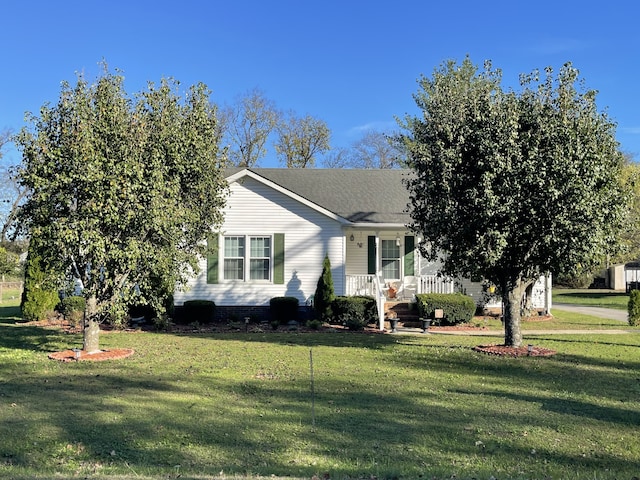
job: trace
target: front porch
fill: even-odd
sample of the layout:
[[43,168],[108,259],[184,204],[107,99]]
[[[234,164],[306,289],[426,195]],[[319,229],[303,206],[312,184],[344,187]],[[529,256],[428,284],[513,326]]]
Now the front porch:
[[394,280],[388,282],[376,275],[346,275],[346,283],[345,294],[349,296],[362,295],[376,298],[380,292],[385,300],[391,300],[395,299],[402,300],[413,300],[414,294],[433,293],[454,293],[454,281],[437,275],[426,275],[406,277],[402,281]]
[[385,318],[388,310],[395,309],[392,305],[399,304],[407,304],[413,301],[416,294],[431,293],[454,293],[454,284],[453,280],[435,275],[407,276],[401,281],[392,280],[386,281],[379,275],[365,274],[367,275],[346,275],[345,282],[345,296],[369,296],[375,299],[378,309],[380,330],[384,329]]

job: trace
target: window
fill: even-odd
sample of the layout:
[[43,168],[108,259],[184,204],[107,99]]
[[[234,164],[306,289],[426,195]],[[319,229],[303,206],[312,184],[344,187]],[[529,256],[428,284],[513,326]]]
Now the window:
[[222,280],[227,280],[253,282],[270,282],[280,285],[285,283],[285,235],[281,233],[275,233],[271,235],[231,235],[222,237],[222,243],[218,243],[220,238],[217,234],[212,236],[208,241],[210,249],[207,255],[207,268],[206,272],[208,284],[215,284]]
[[240,236],[224,237],[224,279],[231,280],[243,280],[244,277],[245,238]]
[[[271,258],[271,236],[260,237],[228,236],[224,238],[224,270],[223,275],[225,280],[244,280],[247,278],[250,280],[270,280]],[[248,238],[249,244],[248,253],[245,246]]]
[[384,279],[400,279],[400,246],[396,244],[396,240],[381,240],[382,245],[381,248],[382,272]]
[[270,278],[271,241],[271,237],[250,237],[250,274],[249,278],[252,280],[269,280]]

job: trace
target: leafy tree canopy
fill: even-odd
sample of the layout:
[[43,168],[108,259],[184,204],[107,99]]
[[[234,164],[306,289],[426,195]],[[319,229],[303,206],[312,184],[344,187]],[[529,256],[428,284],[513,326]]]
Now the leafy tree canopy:
[[191,87],[186,95],[180,97],[178,81],[163,79],[159,85],[149,83],[148,89],[132,97],[124,92],[122,76],[109,72],[105,65],[103,74],[91,85],[80,75],[74,87],[64,82],[57,105],[43,105],[39,117],[31,116],[32,128],[22,130],[16,139],[24,154],[19,180],[30,192],[21,214],[30,235],[38,239],[39,252],[47,261],[69,270],[82,281],[87,304],[85,331],[85,350],[98,350],[98,322],[106,312],[121,309],[133,300],[160,308],[162,297],[170,294],[197,266],[197,256],[205,251],[203,240],[210,230],[221,223],[226,190],[218,148],[216,110],[209,100],[210,91],[202,83]]
[[442,254],[445,273],[466,277],[483,277],[500,287],[505,311],[505,340],[508,345],[520,345],[520,306],[525,289],[542,274],[569,270],[576,266],[597,262],[612,248],[616,231],[623,216],[625,197],[620,179],[623,158],[615,138],[615,124],[595,107],[596,91],[586,89],[572,64],[565,64],[555,76],[551,68],[521,77],[521,92],[501,88],[501,72],[487,63],[481,71],[467,57],[461,64],[451,61],[436,69],[431,78],[420,78],[420,90],[413,96],[422,113],[422,117],[407,117],[403,123],[406,133],[403,137],[409,155],[408,164],[415,174],[408,182],[411,199],[412,229],[423,238],[421,250],[432,258]]

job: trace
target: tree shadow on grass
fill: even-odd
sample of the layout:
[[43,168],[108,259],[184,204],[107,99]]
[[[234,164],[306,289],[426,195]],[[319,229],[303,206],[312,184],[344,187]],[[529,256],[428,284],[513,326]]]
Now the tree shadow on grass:
[[19,307],[0,307],[0,347],[11,349],[31,351],[53,352],[59,350],[60,344],[66,341],[70,342],[73,338],[58,329],[45,328],[40,326],[32,325],[27,325],[20,317],[16,317],[14,313],[16,309],[19,313]]

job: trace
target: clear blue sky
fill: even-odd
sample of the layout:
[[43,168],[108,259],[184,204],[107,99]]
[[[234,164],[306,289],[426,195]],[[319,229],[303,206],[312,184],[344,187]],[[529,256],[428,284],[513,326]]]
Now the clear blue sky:
[[[98,63],[104,58],[111,68],[123,70],[127,92],[141,91],[147,83],[170,75],[186,86],[202,81],[213,90],[212,101],[223,106],[257,86],[280,108],[323,119],[332,131],[332,146],[347,147],[368,128],[387,130],[395,128],[394,116],[418,113],[412,98],[421,74],[428,75],[446,59],[462,60],[467,54],[480,66],[486,58],[503,71],[504,84],[517,86],[518,75],[549,66],[556,68],[571,60],[591,88],[599,90],[598,105],[618,123],[617,135],[622,149],[640,161],[640,1],[628,0],[593,3],[582,0],[541,0],[534,2],[499,1],[353,0],[324,0],[320,2],[265,0],[172,0],[50,1],[6,0],[0,10],[2,18],[0,33],[4,64],[0,81],[0,128],[21,129],[25,110],[37,113],[43,103],[57,101],[61,80],[75,81],[75,72],[82,71],[90,81],[99,73]],[[260,166],[278,166],[273,150]]]

